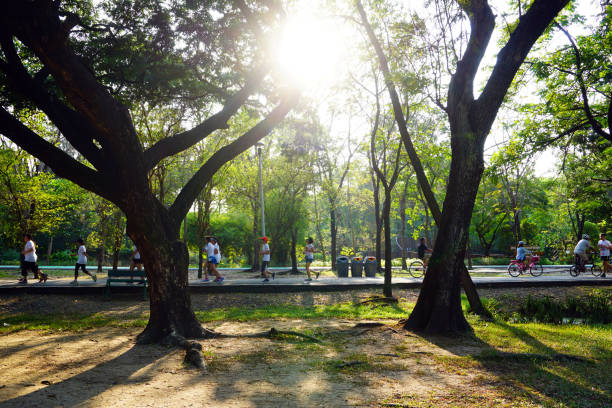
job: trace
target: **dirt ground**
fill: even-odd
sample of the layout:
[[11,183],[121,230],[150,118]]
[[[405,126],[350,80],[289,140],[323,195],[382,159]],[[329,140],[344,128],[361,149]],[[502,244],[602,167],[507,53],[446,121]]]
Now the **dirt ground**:
[[[156,345],[135,345],[134,340],[141,329],[100,328],[81,332],[55,332],[23,331],[0,336],[0,406],[5,407],[292,407],[395,406],[384,402],[398,396],[412,395],[416,398],[434,394],[439,398],[452,397],[467,390],[472,395],[485,395],[497,392],[495,375],[477,368],[466,370],[447,369],[436,361],[439,356],[472,354],[484,346],[467,337],[447,341],[421,337],[389,327],[354,327],[359,322],[339,319],[321,320],[276,319],[248,322],[219,322],[206,325],[224,334],[242,334],[260,332],[272,328],[312,333],[325,340],[322,345],[298,339],[225,338],[201,341],[207,365],[207,374],[183,365],[184,350]],[[90,313],[101,312],[127,317],[143,315],[149,304],[124,298],[102,303],[98,297],[50,296],[28,296],[0,299],[0,313],[45,311]],[[324,304],[362,299],[372,293],[367,291],[352,292],[254,295],[236,294],[194,295],[194,309],[228,306],[257,306],[288,303],[305,305]],[[563,296],[569,289],[546,290],[537,289],[533,293]],[[397,295],[416,301],[418,291],[398,291]],[[481,296],[502,295],[495,290],[481,290]],[[522,289],[515,294],[526,295],[528,290]]]

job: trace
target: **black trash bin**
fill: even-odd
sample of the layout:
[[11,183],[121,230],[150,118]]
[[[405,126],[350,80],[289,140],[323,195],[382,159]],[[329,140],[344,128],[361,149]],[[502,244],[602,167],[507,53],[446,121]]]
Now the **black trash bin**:
[[351,277],[362,277],[363,269],[363,259],[360,257],[354,257],[353,259],[352,257],[350,268],[351,266]]
[[364,266],[365,270],[365,276],[368,277],[376,277],[377,267],[377,261],[375,257],[371,256],[365,258]]
[[345,256],[341,256],[337,258],[336,269],[337,267],[337,275],[339,278],[343,278],[348,277],[349,262],[349,258]]

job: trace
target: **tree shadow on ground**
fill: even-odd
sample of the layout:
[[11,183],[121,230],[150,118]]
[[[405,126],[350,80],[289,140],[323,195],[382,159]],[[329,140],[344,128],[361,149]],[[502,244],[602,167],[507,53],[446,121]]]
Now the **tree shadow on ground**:
[[609,383],[609,372],[610,358],[597,358],[610,351],[595,347],[591,351],[592,357],[566,354],[546,344],[519,326],[497,320],[487,323],[504,332],[511,344],[522,344],[521,352],[507,351],[490,344],[474,333],[450,337],[424,335],[420,332],[415,334],[452,354],[447,360],[450,364],[465,365],[475,368],[482,368],[495,376],[483,383],[505,388],[513,395],[537,404],[548,405],[603,407],[612,405],[612,388]]
[[[24,383],[13,386],[37,386],[42,380],[49,385],[23,395],[8,399],[3,399],[1,406],[6,407],[78,406],[87,405],[94,398],[115,386],[123,384],[144,383],[157,374],[157,369],[163,358],[176,349],[153,345],[133,345],[130,349],[113,358],[70,377],[53,383],[44,380],[72,370],[78,371],[80,366],[88,365],[87,357],[77,355],[70,361],[53,368],[46,369],[32,374],[25,378]],[[84,337],[75,335],[54,337],[55,346],[71,341],[76,337]],[[105,353],[112,354],[125,347],[125,342],[112,347],[104,347]],[[40,352],[51,352],[48,346]],[[96,341],[103,342],[109,339],[100,338]],[[54,342],[49,342],[49,346]]]

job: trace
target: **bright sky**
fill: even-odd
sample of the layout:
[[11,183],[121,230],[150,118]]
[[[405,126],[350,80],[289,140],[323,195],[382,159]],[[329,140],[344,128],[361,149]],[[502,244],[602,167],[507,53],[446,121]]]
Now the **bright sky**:
[[[360,35],[353,24],[340,17],[328,17],[332,13],[323,6],[323,0],[298,0],[289,14],[288,24],[283,31],[283,39],[276,55],[281,74],[289,83],[296,84],[303,89],[307,95],[315,100],[322,101],[320,110],[322,123],[332,123],[330,107],[343,101],[344,95],[337,93],[333,87],[348,79],[349,71],[357,64],[354,53],[354,44],[360,42]],[[345,145],[349,132],[353,140],[364,137],[368,132],[370,124],[364,114],[351,116],[348,112],[341,113],[335,112],[331,136]],[[486,144],[486,156],[491,156],[509,137],[508,132],[503,131],[500,126],[504,118],[511,120],[510,113],[500,110],[498,117]],[[496,54],[499,48],[497,43],[501,33],[498,28],[490,42],[475,83],[475,95],[488,76],[488,71],[482,68],[494,65]],[[554,176],[556,172],[556,160],[552,152],[545,152],[536,159],[536,174]],[[598,0],[580,0],[578,6],[586,15],[594,15],[599,9]],[[507,0],[490,0],[492,7],[498,16],[496,22],[499,28],[504,21],[499,16],[502,9],[507,9]],[[407,7],[417,12],[423,12],[422,3],[405,0],[399,0]],[[535,86],[525,88],[523,98],[534,98]],[[560,35],[555,41],[555,45],[567,40]],[[337,10],[333,12],[343,14]]]

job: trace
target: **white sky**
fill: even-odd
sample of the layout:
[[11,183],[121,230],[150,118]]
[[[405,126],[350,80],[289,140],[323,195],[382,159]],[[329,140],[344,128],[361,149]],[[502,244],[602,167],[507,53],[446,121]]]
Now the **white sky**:
[[[328,91],[337,82],[346,81],[348,72],[356,62],[352,52],[353,44],[360,41],[359,34],[353,25],[339,18],[329,19],[321,19],[322,13],[327,13],[321,5],[324,0],[297,0],[291,16],[291,27],[285,32],[290,38],[280,49],[278,58],[287,78],[288,82],[297,82],[306,89],[306,93],[310,98],[320,101],[320,112],[322,123],[327,124],[332,123],[330,106],[346,106],[345,95]],[[345,146],[350,132],[353,146],[356,140],[365,138],[370,128],[370,121],[362,114],[357,115],[353,110],[352,118],[348,112],[335,113],[331,132],[334,139]],[[499,47],[497,42],[500,37],[499,27],[504,23],[499,15],[496,20],[497,27],[488,47],[475,83],[476,95],[488,76],[488,70],[484,67],[493,66]],[[500,124],[505,118],[510,121],[510,113],[501,109],[485,147],[485,156],[489,157],[511,136],[502,130]],[[557,159],[552,152],[544,152],[535,160],[535,170],[537,175],[555,176]],[[592,16],[600,10],[599,2],[595,0],[579,0],[577,8],[588,16]],[[499,14],[501,9],[508,9],[506,0],[490,0],[494,13]],[[405,0],[398,0],[406,6],[418,12],[423,10],[420,2]],[[535,85],[525,87],[523,98],[535,98]],[[564,36],[558,35],[553,42],[554,47],[567,41]],[[570,32],[574,35],[580,34],[575,27],[570,27]]]

